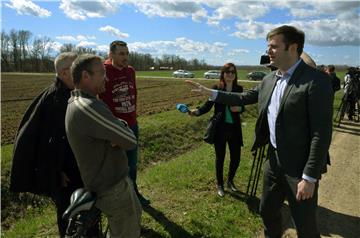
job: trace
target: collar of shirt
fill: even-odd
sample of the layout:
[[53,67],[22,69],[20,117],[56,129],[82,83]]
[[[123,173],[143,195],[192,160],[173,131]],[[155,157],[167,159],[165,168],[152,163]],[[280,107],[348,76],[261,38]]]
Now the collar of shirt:
[[303,59],[300,59],[286,71],[285,74],[283,74],[279,71],[281,70],[277,70],[275,74],[278,78],[285,79],[287,82],[290,79],[295,70],[298,66],[302,60]]

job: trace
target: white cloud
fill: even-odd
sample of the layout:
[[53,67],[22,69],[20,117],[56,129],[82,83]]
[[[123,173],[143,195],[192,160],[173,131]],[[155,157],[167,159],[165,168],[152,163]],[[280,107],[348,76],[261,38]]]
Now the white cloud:
[[89,40],[94,40],[97,38],[94,36],[79,35],[75,36],[67,35],[63,35],[61,36],[56,36],[55,39],[64,41],[68,41],[77,42]]
[[[281,25],[292,25],[299,28],[305,32],[306,38],[306,44],[322,46],[333,46],[350,45],[355,46],[360,44],[360,28],[358,27],[360,18],[359,14],[360,2],[325,2],[327,3],[321,2],[316,3],[312,2],[308,3],[304,2],[285,2],[280,6],[283,8],[288,8],[292,15],[291,20],[275,24],[250,20],[248,21],[239,21],[235,24],[236,30],[232,35],[242,39],[265,39],[267,33],[272,29]],[[280,2],[274,2],[275,7],[279,6]]]
[[227,44],[226,43],[218,42],[211,43],[194,41],[190,39],[184,37],[180,37],[182,38],[177,38],[173,41],[162,41],[140,42],[136,42],[128,44],[130,50],[143,53],[149,53],[158,56],[164,54],[174,54],[178,55],[182,57],[189,58],[198,56],[199,53],[210,53],[216,55],[221,54],[224,48]]
[[68,17],[75,20],[84,20],[88,18],[96,18],[105,17],[106,15],[113,14],[117,9],[117,4],[112,1],[108,0],[96,0],[86,1],[66,0],[62,0],[59,8],[63,10],[64,14]]
[[63,44],[59,42],[53,42],[52,45],[52,50],[56,52],[60,52],[60,49]]
[[245,49],[234,49],[227,54],[230,56],[235,56],[240,54],[244,54],[244,53],[246,54],[250,52],[249,50]]
[[45,18],[46,17],[50,17],[52,13],[49,11],[43,8],[42,8],[31,1],[29,0],[10,0],[10,3],[6,3],[5,5],[10,8],[15,9],[18,14],[23,15],[29,15],[37,17]]
[[247,22],[237,22],[235,25],[237,29],[232,35],[242,39],[256,39],[261,38],[265,39],[267,33],[276,26],[276,25],[260,22],[249,21]]
[[254,1],[255,2],[230,1],[223,1],[220,6],[217,7],[212,16],[209,17],[210,21],[219,21],[232,18],[236,18],[244,20],[251,20],[256,19],[265,15],[270,9],[270,4]]
[[95,46],[97,46],[97,43],[93,42],[85,41],[80,41],[76,46],[76,47],[93,48]]
[[115,36],[119,38],[128,38],[129,36],[129,34],[121,32],[120,30],[116,28],[109,25],[107,25],[107,26],[99,28],[100,31],[109,33],[111,35]]
[[164,0],[162,1],[152,1],[154,2],[146,1],[127,1],[133,3],[137,7],[139,11],[150,17],[156,17],[154,16],[173,18],[180,18],[191,17],[195,21],[199,21],[207,15],[207,11],[200,5],[199,1],[178,1],[174,0],[168,1]]
[[65,41],[75,41],[73,42],[77,41],[75,37],[73,36],[67,35],[63,35],[65,36],[56,36],[55,39]]
[[109,45],[97,45],[96,50],[100,52],[105,52],[105,53],[109,51]]

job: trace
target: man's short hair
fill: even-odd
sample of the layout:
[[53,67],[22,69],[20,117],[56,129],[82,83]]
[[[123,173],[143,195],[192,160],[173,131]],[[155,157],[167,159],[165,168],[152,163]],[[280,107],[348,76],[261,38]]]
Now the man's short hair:
[[92,66],[94,61],[98,60],[102,62],[104,60],[99,56],[91,54],[84,54],[82,55],[81,55],[75,59],[71,67],[72,78],[75,85],[77,85],[80,83],[82,75],[82,72],[85,71],[90,72],[88,73],[93,74],[92,70]]
[[298,46],[297,51],[299,56],[302,54],[304,46],[305,39],[305,35],[304,32],[292,26],[284,25],[271,30],[267,35],[266,40],[268,40],[274,36],[277,35],[283,35],[283,43],[284,41],[286,48],[284,49],[288,50],[289,46],[290,45],[296,43]]
[[327,68],[329,72],[334,72],[335,70],[335,66],[333,65],[328,65]]
[[127,47],[127,43],[123,41],[116,40],[116,41],[111,42],[110,47],[110,51],[113,53],[115,53],[117,46],[126,47]]
[[61,53],[55,58],[54,63],[55,71],[58,73],[63,70],[71,67],[71,63],[77,58],[77,54],[73,52],[65,52]]

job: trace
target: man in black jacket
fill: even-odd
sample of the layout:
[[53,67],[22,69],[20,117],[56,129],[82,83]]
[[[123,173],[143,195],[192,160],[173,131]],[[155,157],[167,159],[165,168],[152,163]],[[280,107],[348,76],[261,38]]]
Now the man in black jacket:
[[10,190],[14,192],[29,192],[48,196],[54,201],[57,211],[57,219],[59,232],[61,237],[65,236],[67,222],[62,220],[62,214],[69,205],[72,192],[83,185],[74,155],[68,143],[65,131],[65,115],[68,102],[73,85],[70,69],[72,62],[76,59],[77,54],[68,52],[66,53],[61,53],[55,60],[54,64],[56,72],[56,77],[54,83],[48,87],[39,95],[35,99],[28,108],[25,113],[20,124],[14,143],[14,148],[10,184]]

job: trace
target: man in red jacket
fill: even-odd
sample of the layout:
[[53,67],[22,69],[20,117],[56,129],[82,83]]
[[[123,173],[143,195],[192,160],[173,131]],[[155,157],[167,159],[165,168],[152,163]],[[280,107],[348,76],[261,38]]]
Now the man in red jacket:
[[[115,116],[126,121],[138,140],[139,128],[138,128],[136,111],[137,101],[137,95],[135,69],[128,65],[129,51],[126,42],[122,41],[113,41],[110,45],[109,57],[110,59],[105,61],[106,76],[105,85],[105,92],[98,96],[107,104],[114,115]],[[135,149],[127,151],[129,170],[129,176],[133,182],[135,191],[142,205],[149,205],[150,201],[141,195],[138,190],[136,182],[137,172],[138,148],[137,146]]]

